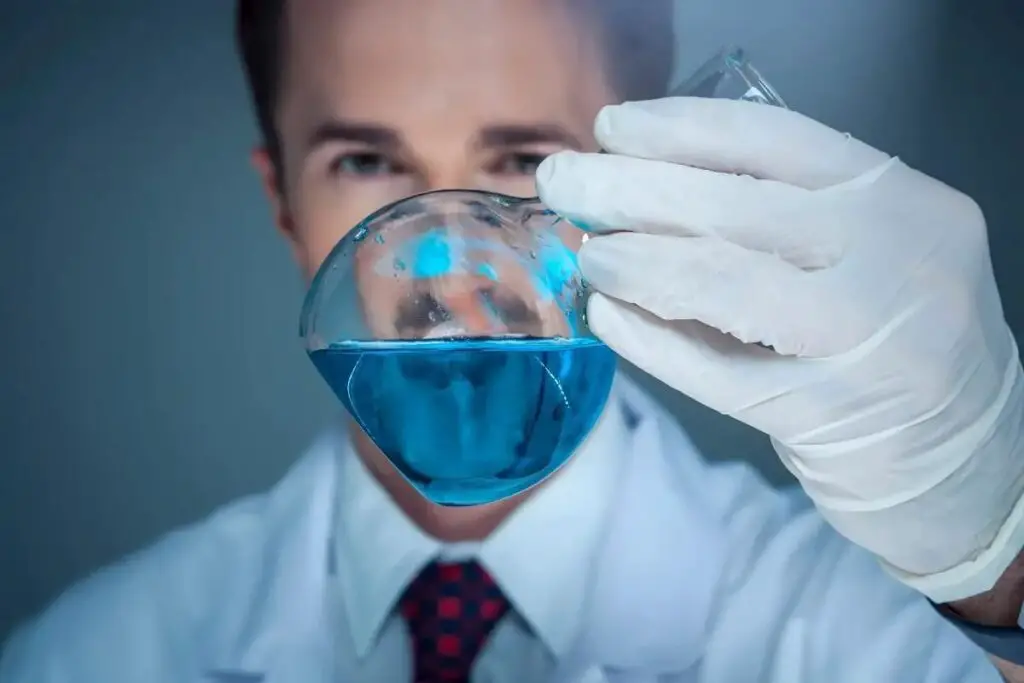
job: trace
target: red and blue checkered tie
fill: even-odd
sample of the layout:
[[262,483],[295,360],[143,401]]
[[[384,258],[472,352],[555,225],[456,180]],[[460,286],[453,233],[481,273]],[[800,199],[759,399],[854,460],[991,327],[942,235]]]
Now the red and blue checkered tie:
[[414,657],[414,683],[469,683],[472,666],[494,627],[509,609],[509,603],[485,569],[475,562],[449,563],[436,562],[427,566],[407,588],[400,602],[400,609],[407,622],[412,642]]

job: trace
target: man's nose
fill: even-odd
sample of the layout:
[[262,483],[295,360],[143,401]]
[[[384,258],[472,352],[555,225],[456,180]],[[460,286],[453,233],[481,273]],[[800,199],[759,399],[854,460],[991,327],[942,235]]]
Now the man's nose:
[[427,170],[422,179],[422,186],[418,190],[422,192],[450,189],[485,189],[480,187],[478,175],[469,165],[460,163],[436,164]]
[[477,278],[456,276],[444,279],[439,285],[436,296],[448,313],[449,321],[443,326],[456,328],[459,335],[473,337],[498,336],[508,335],[511,331],[506,323],[490,304],[483,288]]

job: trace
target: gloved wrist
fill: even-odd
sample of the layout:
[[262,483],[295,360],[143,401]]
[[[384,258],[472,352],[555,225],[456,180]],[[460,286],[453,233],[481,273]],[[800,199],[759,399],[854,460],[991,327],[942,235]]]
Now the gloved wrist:
[[882,567],[896,579],[923,594],[935,603],[947,603],[962,600],[991,591],[1018,557],[1024,545],[1024,495],[1021,495],[1000,526],[994,538],[987,545],[960,563],[945,570],[929,574],[916,574],[905,571],[881,559]]
[[[810,477],[799,451],[777,443],[777,450],[828,521],[843,535],[874,553],[894,577],[940,604],[984,593],[992,588],[1024,547],[1024,374],[1013,345],[1003,382],[991,403],[957,433],[934,445],[936,463],[948,462],[949,456],[938,451],[953,447],[967,454],[942,480],[903,500],[874,501],[866,499],[858,506],[848,496],[842,506],[833,495],[817,495],[821,483]],[[930,453],[918,450],[910,459],[897,453],[887,454],[883,461],[898,464],[929,462]],[[901,448],[898,440],[891,444],[878,442],[876,448]],[[885,476],[882,471],[870,469],[877,476]]]

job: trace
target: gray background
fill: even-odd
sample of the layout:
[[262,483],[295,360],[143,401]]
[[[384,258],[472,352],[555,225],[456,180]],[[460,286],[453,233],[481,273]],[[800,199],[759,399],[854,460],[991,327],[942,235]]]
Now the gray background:
[[[232,45],[229,1],[193,0],[174,2],[39,0],[0,1],[0,385],[0,641],[13,623],[40,608],[71,581],[240,495],[271,486],[336,407],[298,347],[296,324],[302,284],[273,232],[246,156],[256,136]],[[1021,264],[1024,86],[1019,51],[1024,32],[1017,0],[975,0],[956,5],[938,0],[685,0],[679,20],[683,74],[724,43],[741,44],[794,107],[885,149],[973,195],[987,212],[1007,314],[1018,332],[1024,325]],[[776,482],[785,480],[762,438],[679,397],[666,397],[712,458],[753,458]]]

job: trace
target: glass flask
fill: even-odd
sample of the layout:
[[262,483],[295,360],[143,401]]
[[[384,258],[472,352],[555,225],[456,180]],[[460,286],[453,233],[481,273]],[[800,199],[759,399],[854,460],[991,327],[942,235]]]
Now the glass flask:
[[[321,265],[308,291],[301,316],[301,335],[312,362],[357,424],[412,486],[433,503],[451,506],[481,505],[507,498],[540,483],[567,462],[597,422],[610,392],[617,365],[615,354],[588,330],[585,315],[589,287],[580,275],[575,253],[588,235],[541,204],[539,198],[519,198],[477,190],[440,190],[405,198],[375,211],[346,234]],[[723,97],[786,106],[737,48],[721,51],[670,94],[674,96]]]
[[539,201],[474,190],[442,190],[406,198],[376,211],[347,234],[326,259],[312,283],[302,314],[301,332],[313,363],[357,423],[398,470],[425,498],[442,505],[479,505],[514,495],[540,482],[566,462],[593,427],[607,400],[617,364],[614,354],[591,334],[585,323],[586,286],[579,274],[575,253],[585,234],[541,205]]
[[788,108],[784,101],[751,63],[742,48],[730,47],[724,48],[695,71],[689,78],[670,90],[669,96],[703,97],[707,98],[741,100]]

